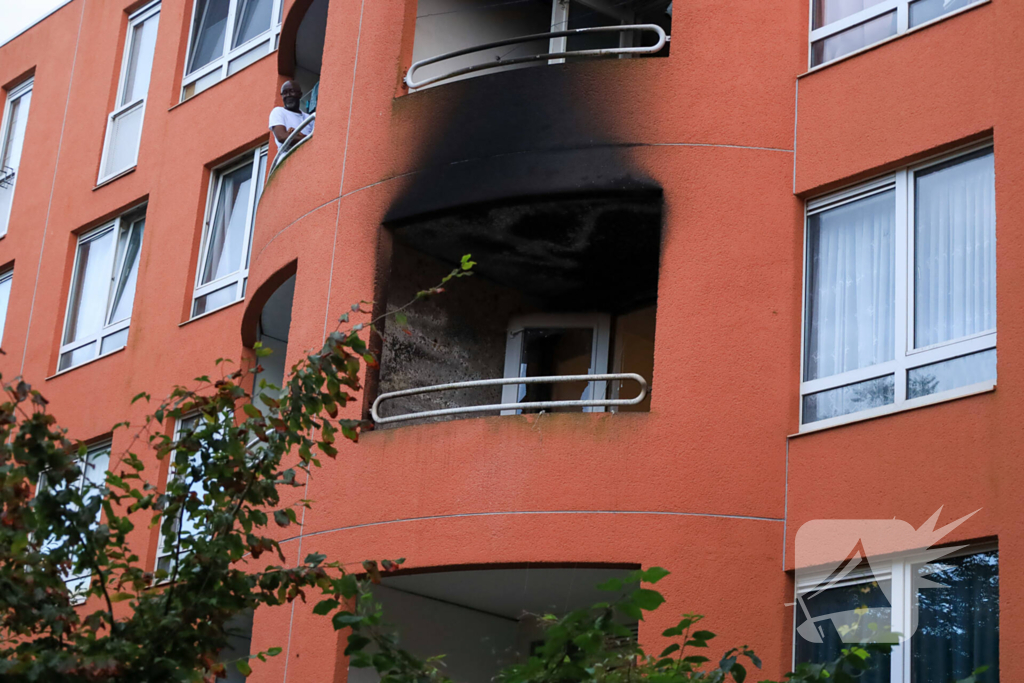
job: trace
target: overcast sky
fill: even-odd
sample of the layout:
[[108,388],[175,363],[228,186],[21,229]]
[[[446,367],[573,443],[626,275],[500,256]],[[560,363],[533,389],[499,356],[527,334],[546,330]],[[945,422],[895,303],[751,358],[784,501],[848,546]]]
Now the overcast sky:
[[0,44],[4,43],[56,7],[62,4],[65,0],[0,0]]

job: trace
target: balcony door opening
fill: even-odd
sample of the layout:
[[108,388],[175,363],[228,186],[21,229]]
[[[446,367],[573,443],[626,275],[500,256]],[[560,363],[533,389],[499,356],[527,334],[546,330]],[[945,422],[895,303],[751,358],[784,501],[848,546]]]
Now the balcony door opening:
[[[256,332],[256,340],[266,349],[271,350],[271,354],[258,359],[258,363],[263,369],[255,375],[253,395],[257,395],[262,391],[272,398],[283,390],[288,368],[286,362],[296,276],[292,275],[270,296],[259,315]],[[261,411],[265,411],[266,405],[257,398],[254,403]],[[261,390],[261,382],[265,382],[268,387]]]

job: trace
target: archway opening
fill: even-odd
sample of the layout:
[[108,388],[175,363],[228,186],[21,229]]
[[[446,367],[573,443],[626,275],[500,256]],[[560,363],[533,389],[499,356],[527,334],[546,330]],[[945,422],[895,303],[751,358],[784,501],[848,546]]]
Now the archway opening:
[[256,323],[256,341],[260,342],[262,347],[273,352],[258,359],[261,369],[255,376],[253,393],[256,398],[253,403],[262,411],[266,406],[260,398],[261,392],[272,397],[283,388],[287,370],[286,363],[295,281],[293,274],[273,292],[263,307]]

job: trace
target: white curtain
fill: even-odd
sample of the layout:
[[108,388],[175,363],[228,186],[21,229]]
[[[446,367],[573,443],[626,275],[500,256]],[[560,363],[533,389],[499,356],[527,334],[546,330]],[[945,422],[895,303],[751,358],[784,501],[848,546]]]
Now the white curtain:
[[918,348],[979,333],[996,328],[995,221],[994,175],[993,154],[988,153],[916,176],[915,249],[915,344]]
[[883,0],[816,0],[814,4],[814,27],[819,28],[844,18],[877,4]]
[[894,356],[894,300],[895,262],[894,247],[895,191],[888,191],[812,216],[808,222],[808,279],[806,325],[806,380],[818,379],[891,360]]

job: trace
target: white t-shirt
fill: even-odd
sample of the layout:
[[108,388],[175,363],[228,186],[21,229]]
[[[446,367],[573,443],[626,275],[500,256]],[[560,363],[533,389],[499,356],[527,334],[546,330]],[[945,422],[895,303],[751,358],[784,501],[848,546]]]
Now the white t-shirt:
[[[307,115],[300,112],[293,112],[279,106],[272,109],[269,119],[269,128],[273,134],[273,126],[279,125],[283,126],[286,130],[295,128],[300,125]],[[301,131],[304,135],[308,135],[313,132],[315,120],[306,125]],[[276,140],[279,147],[285,140]]]

